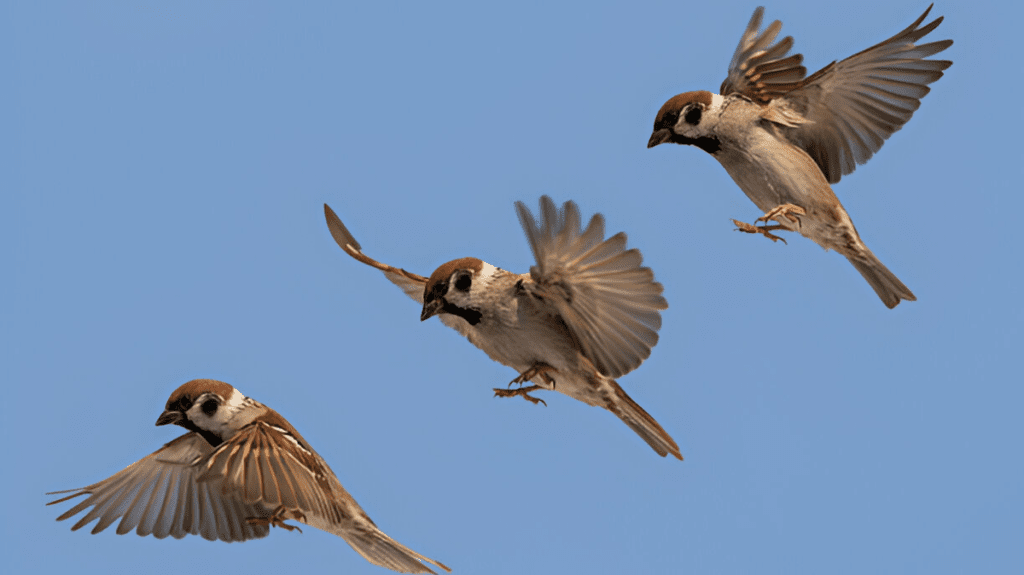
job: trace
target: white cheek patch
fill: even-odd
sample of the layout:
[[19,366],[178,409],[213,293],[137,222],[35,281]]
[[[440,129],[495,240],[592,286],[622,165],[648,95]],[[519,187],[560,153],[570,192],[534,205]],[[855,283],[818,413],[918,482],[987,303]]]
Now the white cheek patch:
[[187,414],[189,419],[198,426],[221,437],[225,437],[235,430],[228,425],[239,411],[245,406],[247,399],[243,394],[236,389],[232,389],[230,397],[218,407],[211,417],[202,411],[202,404],[206,401],[202,397],[189,409]]
[[449,302],[457,306],[467,308],[475,307],[484,295],[489,289],[492,283],[502,274],[507,273],[499,268],[485,262],[481,262],[481,268],[473,277],[472,284],[468,292],[461,291],[454,287],[454,285],[450,286],[445,298]]

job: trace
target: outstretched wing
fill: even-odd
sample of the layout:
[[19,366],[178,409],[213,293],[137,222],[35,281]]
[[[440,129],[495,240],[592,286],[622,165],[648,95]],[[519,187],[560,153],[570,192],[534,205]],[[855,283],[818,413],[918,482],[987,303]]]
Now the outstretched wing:
[[116,532],[123,535],[134,529],[139,536],[153,535],[158,538],[172,537],[181,538],[188,534],[197,534],[208,540],[241,541],[264,537],[270,532],[266,525],[249,525],[247,518],[267,515],[266,509],[260,504],[243,502],[235,498],[221,496],[219,484],[196,481],[202,470],[195,465],[214,450],[198,433],[190,432],[172,441],[159,450],[109,478],[84,488],[54,493],[74,493],[47,504],[52,505],[83,495],[89,497],[57,518],[58,522],[67,519],[91,507],[90,511],[71,528],[76,530],[99,518],[91,533],[99,533],[120,517]]
[[[361,252],[361,247],[331,208],[325,203],[324,208],[327,224],[332,236],[341,248],[352,257],[363,263],[383,271],[387,278],[402,289],[407,295],[417,302],[422,305],[424,298],[424,291],[427,278],[408,271],[381,263],[367,256]],[[439,319],[443,324],[456,330],[462,335],[466,335],[468,325],[458,317],[447,314],[439,314]]]
[[648,267],[641,267],[642,257],[637,248],[625,250],[626,236],[623,232],[604,240],[604,217],[596,213],[582,231],[579,210],[570,200],[559,210],[548,196],[540,199],[540,224],[522,202],[516,202],[516,209],[537,262],[530,270],[535,285],[534,294],[547,301],[562,318],[579,343],[583,352],[601,373],[614,378],[630,372],[642,363],[658,340],[661,318],[659,310],[668,308],[661,284],[653,281],[653,273]]
[[427,278],[414,273],[379,262],[362,253],[360,244],[353,237],[333,210],[325,202],[324,211],[328,227],[332,236],[341,248],[353,258],[367,265],[383,271],[388,279],[397,285],[410,297],[422,304],[423,300],[423,293]]
[[720,89],[720,94],[724,96],[733,93],[740,93],[757,102],[765,103],[798,87],[806,74],[806,69],[801,64],[804,57],[800,54],[785,56],[793,46],[793,38],[789,35],[777,43],[772,44],[782,27],[781,21],[775,20],[763,32],[759,32],[764,9],[759,6],[753,14],[730,63],[727,76]]
[[886,139],[903,126],[920,106],[920,101],[930,90],[927,85],[941,78],[944,70],[953,64],[948,60],[930,60],[924,59],[948,48],[954,41],[944,40],[919,45],[915,43],[942,23],[942,16],[922,27],[918,27],[931,11],[930,7],[910,26],[892,37],[838,63],[834,62],[804,80],[799,87],[771,105],[782,110],[791,109],[803,116],[806,122],[783,128],[788,138],[807,152],[816,162],[830,183],[835,183],[871,158],[882,146]]

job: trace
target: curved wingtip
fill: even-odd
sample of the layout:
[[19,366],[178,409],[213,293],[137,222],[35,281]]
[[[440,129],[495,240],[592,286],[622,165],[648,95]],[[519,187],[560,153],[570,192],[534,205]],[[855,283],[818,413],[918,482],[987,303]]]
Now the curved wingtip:
[[349,245],[356,250],[361,252],[361,247],[344,225],[340,219],[332,209],[325,202],[324,207],[325,218],[327,225],[332,236],[341,248],[344,249]]

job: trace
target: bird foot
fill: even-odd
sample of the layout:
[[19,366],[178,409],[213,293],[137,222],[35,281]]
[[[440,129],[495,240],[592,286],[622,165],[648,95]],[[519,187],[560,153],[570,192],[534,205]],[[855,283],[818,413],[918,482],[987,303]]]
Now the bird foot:
[[251,525],[259,525],[283,528],[289,531],[297,530],[300,534],[303,531],[298,526],[290,525],[285,523],[285,519],[305,520],[305,515],[297,511],[290,512],[293,517],[284,518],[285,508],[279,505],[269,517],[250,517],[245,520]]
[[532,385],[534,386],[522,387],[514,390],[506,389],[494,388],[495,397],[509,397],[520,396],[534,404],[543,403],[546,408],[546,403],[544,400],[530,396],[527,392],[545,389],[537,385]]
[[508,387],[514,384],[522,385],[526,382],[531,380],[535,377],[540,376],[544,381],[554,389],[555,385],[555,380],[547,373],[552,372],[557,372],[557,369],[547,364],[541,362],[537,362],[527,370],[520,374],[509,383]]
[[[794,231],[794,224],[800,223],[797,216],[806,215],[806,209],[793,204],[782,204],[770,210],[756,220],[754,225],[734,220],[737,230],[747,233],[758,233],[775,242],[780,240],[787,243],[784,239],[771,233],[773,230]],[[757,222],[767,222],[774,220],[779,224],[757,226]]]
[[785,217],[793,223],[799,223],[798,215],[806,215],[806,210],[799,206],[792,204],[782,204],[770,210],[756,220],[755,223],[760,222],[766,222],[773,220],[785,225],[787,222],[783,221],[780,217]]
[[774,242],[781,240],[785,244],[789,245],[784,238],[775,235],[770,232],[773,230],[783,230],[788,231],[787,228],[781,225],[777,225],[757,226],[736,220],[732,220],[737,227],[736,231],[755,234],[761,234]]

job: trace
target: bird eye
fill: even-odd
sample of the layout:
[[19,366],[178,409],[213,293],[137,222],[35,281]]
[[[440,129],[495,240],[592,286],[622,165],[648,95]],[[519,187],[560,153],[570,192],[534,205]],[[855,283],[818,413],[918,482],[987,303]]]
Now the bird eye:
[[455,288],[461,291],[468,291],[471,285],[472,279],[470,275],[463,273],[465,274],[460,274],[455,283]]
[[208,416],[212,416],[216,411],[219,405],[217,401],[212,399],[208,399],[210,400],[205,401],[201,406],[202,411]]
[[692,125],[696,125],[700,122],[702,114],[702,108],[697,105],[691,107],[685,111],[684,120],[688,123]]

